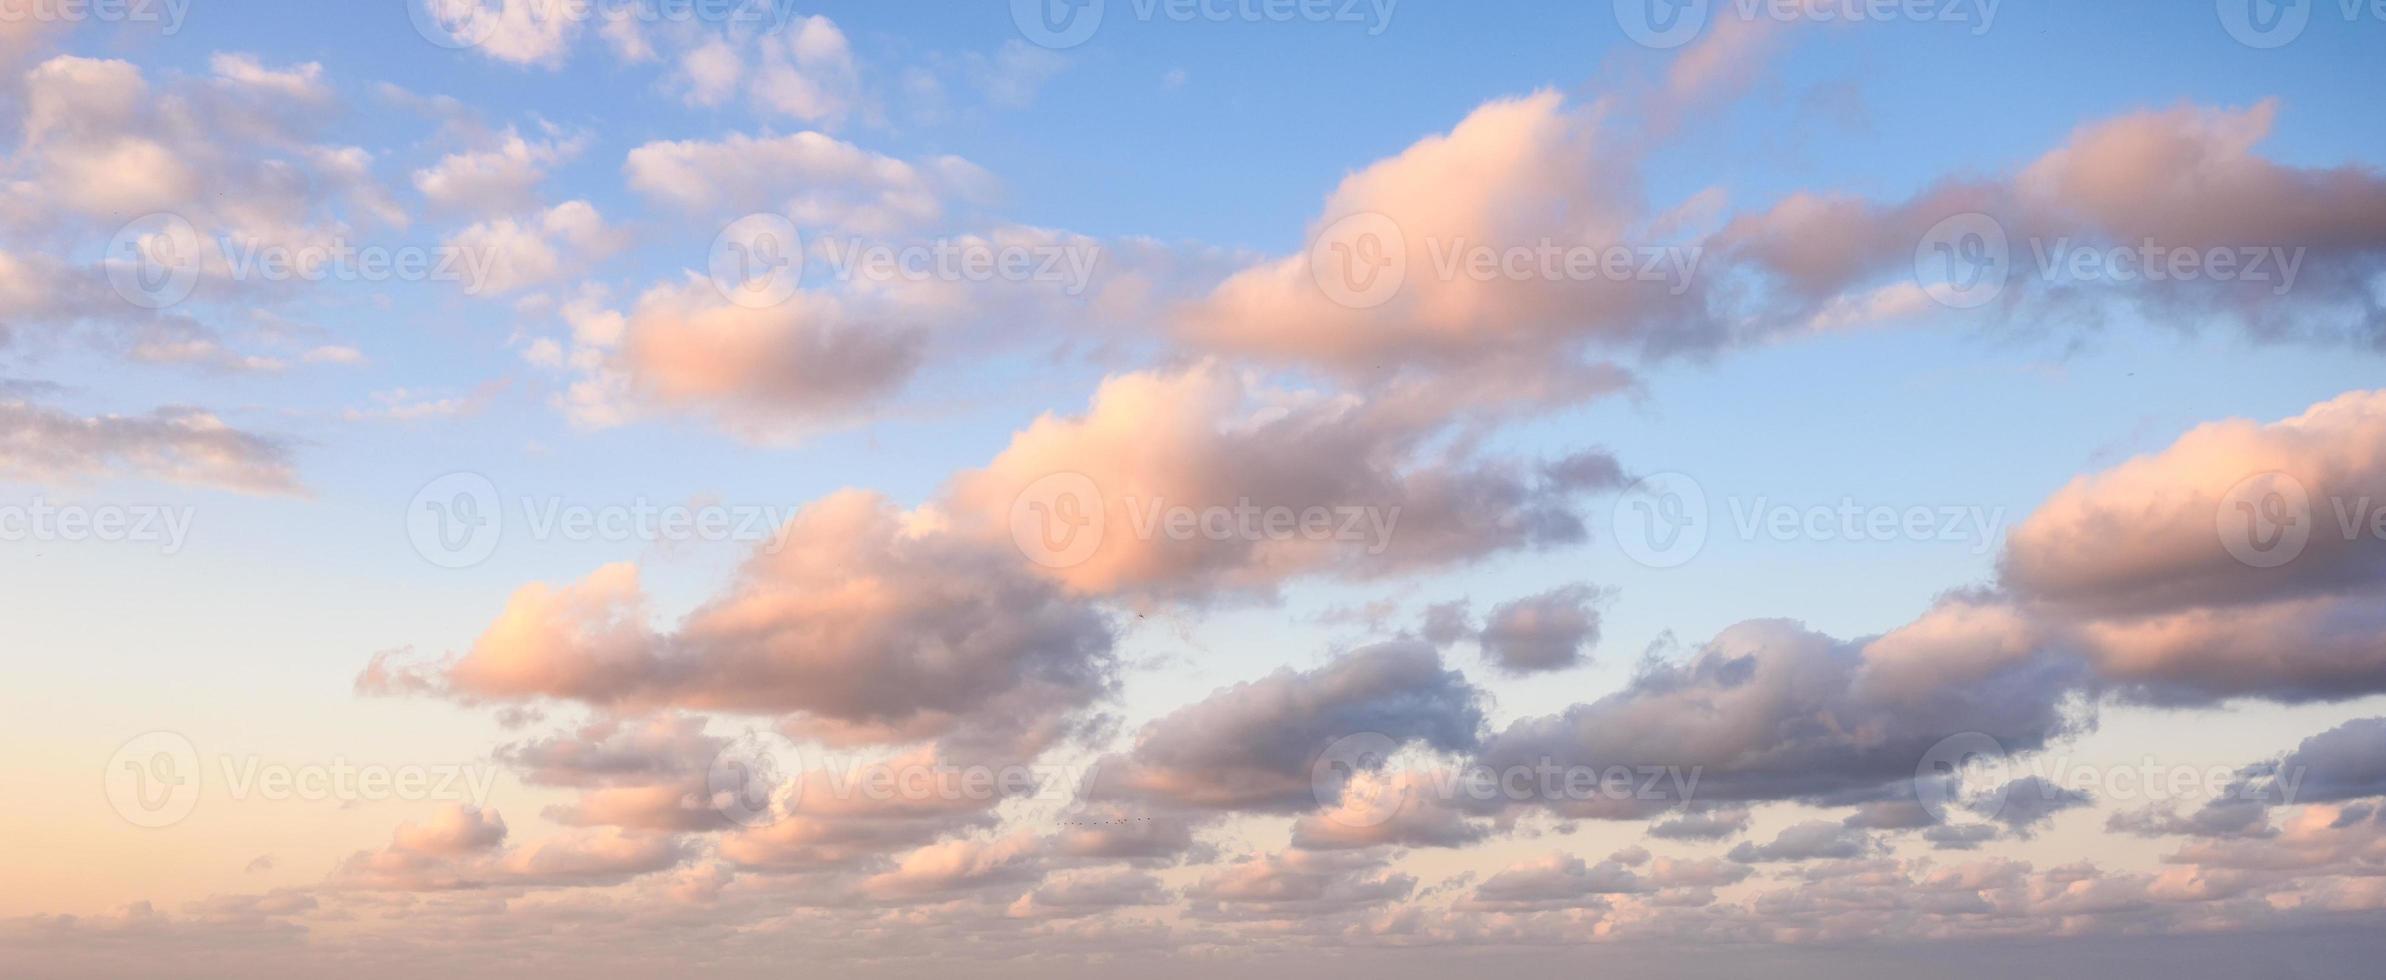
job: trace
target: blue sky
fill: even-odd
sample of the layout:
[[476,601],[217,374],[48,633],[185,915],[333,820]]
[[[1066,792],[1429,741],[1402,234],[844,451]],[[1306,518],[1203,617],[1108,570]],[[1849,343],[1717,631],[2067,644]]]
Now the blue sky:
[[[2242,44],[2207,4],[1950,4],[1968,23],[1734,23],[1728,1],[1682,50],[1636,45],[1609,4],[1397,2],[1382,23],[1177,22],[1113,0],[1091,41],[1040,48],[1001,4],[786,4],[781,30],[643,27],[643,59],[586,25],[507,48],[431,44],[399,2],[339,6],[218,0],[175,24],[39,23],[1,49],[10,145],[0,272],[56,275],[0,302],[0,419],[0,504],[188,509],[188,543],[7,540],[9,673],[0,739],[36,799],[0,829],[47,845],[0,916],[60,973],[108,968],[25,936],[146,900],[201,934],[233,924],[209,896],[307,896],[312,950],[377,950],[391,934],[333,924],[359,895],[435,895],[361,870],[383,857],[490,879],[522,916],[733,881],[691,915],[733,926],[752,901],[853,890],[888,917],[801,922],[878,929],[929,906],[972,924],[927,940],[961,954],[1001,932],[1011,901],[1066,880],[1167,888],[1172,901],[1079,921],[1300,956],[1410,913],[1447,942],[1606,930],[1665,941],[1698,931],[1636,898],[1503,907],[1482,883],[1552,854],[1740,859],[1642,830],[1674,810],[1737,809],[1753,845],[1866,800],[1770,788],[1606,820],[1539,805],[1453,817],[1468,841],[1387,838],[1350,851],[1300,843],[1302,808],[1221,805],[1150,745],[1294,744],[1258,706],[1271,675],[1334,718],[1331,677],[1393,667],[1370,644],[1423,644],[1483,709],[1419,720],[1438,687],[1348,711],[1415,728],[1405,766],[1450,765],[1530,741],[1533,718],[1602,718],[1714,680],[1745,621],[1784,618],[1866,665],[1892,657],[1871,639],[1979,605],[2024,625],[2028,666],[1945,649],[1943,692],[2067,758],[2235,769],[2380,713],[2375,541],[2358,538],[2288,595],[2255,578],[2194,609],[2105,604],[2100,555],[2158,551],[2142,575],[2197,575],[2154,515],[2231,490],[2191,429],[2234,419],[2259,430],[2237,449],[2342,500],[2378,489],[2374,444],[2386,131],[2373,122],[2386,20],[2321,3],[2283,48]],[[807,750],[957,756],[1023,715],[1068,727],[1013,753],[1137,774],[1127,795],[1015,801],[832,869],[795,872],[739,858],[739,832],[568,817],[599,794],[523,762],[531,738],[603,740],[632,725],[776,729]],[[1002,602],[950,616],[1035,636],[1080,612],[1103,623],[1098,690],[1048,704],[972,673],[973,702],[910,714],[814,701],[846,678],[743,670],[731,632],[788,661],[814,649],[723,611],[770,599],[828,618],[809,597],[855,592],[915,610],[982,587]],[[2210,841],[2111,829],[2126,800],[2102,799],[2041,822],[2004,822],[1985,851],[1941,850],[1906,826],[1862,843],[1918,880],[1947,861],[2029,861],[2017,935],[2272,927],[2249,904],[2286,895],[2374,924],[2376,892],[2338,865],[2171,907],[2166,867],[2242,876],[2245,858],[2177,859]],[[2312,253],[2305,288],[2238,305],[2236,287],[2060,290],[2033,280],[2017,240],[2013,287],[1984,311],[1916,304],[1846,327],[1819,325],[1840,303],[1920,294],[1904,256],[1949,200],[1982,201],[2008,229],[2129,245],[2142,225]],[[1565,284],[1422,282],[1377,311],[1263,292],[1277,272],[1305,282],[1330,220],[1361,209],[1426,235],[1591,236],[1703,251],[1693,310],[1652,328]],[[1404,506],[1414,528],[1387,556],[1128,545],[1071,568],[1020,563],[996,517],[1021,482],[1052,471],[1294,505]],[[881,492],[911,531],[883,554],[818,527],[796,535],[828,571],[738,541],[536,534],[517,508],[487,559],[447,568],[408,539],[425,484],[452,472],[484,478],[503,500],[618,509],[649,502],[793,512],[849,487]],[[256,283],[206,273],[193,297],[158,313],[56,298],[107,293],[110,235],[140,211],[187,213],[203,231],[441,251],[501,240],[515,282]],[[840,283],[812,254],[793,304],[743,312],[705,276],[724,227],[755,210],[788,216],[809,242],[934,243],[1063,234],[1104,261],[1093,302],[1020,288]],[[328,756],[482,767],[498,779],[493,800],[353,799],[326,806],[206,796],[196,816],[160,830],[128,826],[95,784],[126,740],[160,730],[219,754],[313,766]],[[1487,639],[1423,641],[1430,606],[1466,599],[1474,616],[1579,582],[1598,596],[1561,670],[1518,669]],[[1712,505],[1708,545],[1676,566],[1634,560],[1616,518],[1637,477],[1686,473]],[[1099,807],[1186,825],[1202,846],[1117,869],[1069,864],[1039,829]],[[1741,536],[1733,510],[1841,505],[1952,514],[1948,539]],[[1726,885],[1714,934],[1797,942],[1875,926],[1860,916],[1766,919],[1759,893],[1852,856],[1810,856]],[[2226,642],[2142,657],[2116,635],[2214,611],[2298,623],[2266,669]],[[1778,710],[1859,729],[1784,786],[1927,729],[1867,689]],[[1234,881],[1314,874],[1337,894],[1409,878],[1401,899],[1289,910],[1236,905]],[[2067,914],[2043,896],[2085,859],[2157,911]],[[151,143],[201,181],[179,202],[139,199],[149,173],[72,154]],[[543,841],[634,859],[582,883],[519,873]],[[517,148],[531,163],[522,183],[445,196],[435,176]],[[180,405],[237,441],[207,450],[118,423]],[[871,619],[859,662],[972,657]],[[1629,373],[1620,388],[1535,399],[1536,370],[1594,364]],[[1617,480],[1564,489],[1541,466],[1588,450],[1613,459]],[[930,894],[904,876],[955,852],[994,872]],[[706,97],[693,67],[707,42],[740,52],[736,79]],[[2342,397],[2357,405],[2308,441],[2278,423]],[[650,168],[672,148],[746,147],[663,177]],[[638,673],[702,675],[592,693],[569,678]],[[2295,836],[2359,794],[2271,814]],[[932,699],[943,674],[850,685]],[[369,160],[352,184],[312,153],[345,146]],[[1534,506],[1554,506],[1575,532],[1532,541]],[[1702,763],[1759,783],[1755,749]],[[1064,956],[1134,947],[1039,934]],[[636,565],[635,603],[606,590],[613,563]],[[395,826],[465,835],[418,853]],[[2038,697],[2004,715],[1979,707],[2019,684]],[[214,967],[238,969],[240,954],[183,936]],[[918,357],[901,371],[866,356],[880,341]],[[1897,939],[1986,936],[1934,921]],[[467,837],[501,809],[503,850]],[[387,650],[404,683],[359,678]],[[136,109],[106,108],[136,72]],[[1682,745],[1725,738],[1680,720]],[[1475,492],[1445,515],[1433,491]]]

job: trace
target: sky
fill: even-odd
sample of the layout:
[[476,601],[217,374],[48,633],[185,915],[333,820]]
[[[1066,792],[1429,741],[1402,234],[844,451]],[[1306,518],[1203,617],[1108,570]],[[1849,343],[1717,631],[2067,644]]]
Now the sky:
[[2328,0],[2281,2],[1144,0],[798,4],[784,0],[0,0],[0,748],[16,776],[0,816],[0,975],[499,974],[530,962],[592,976],[767,975],[810,962],[862,976],[1270,972],[1381,977],[1627,964],[1656,976],[1999,974],[2356,976],[2377,956],[2386,885],[2386,132],[2374,122],[2386,11]]

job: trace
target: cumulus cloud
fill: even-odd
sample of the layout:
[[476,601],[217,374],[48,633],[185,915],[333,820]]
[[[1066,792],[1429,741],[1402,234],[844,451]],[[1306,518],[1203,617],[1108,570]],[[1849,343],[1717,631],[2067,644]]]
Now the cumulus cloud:
[[1265,593],[1296,574],[1371,578],[1466,562],[1498,552],[1576,543],[1588,536],[1572,501],[1598,486],[1578,458],[1545,465],[1491,458],[1439,446],[1446,422],[1402,401],[1268,387],[1220,362],[1206,361],[1178,370],[1137,372],[1107,379],[1080,417],[1040,417],[986,467],[956,475],[950,495],[957,515],[1019,542],[1053,576],[1080,592],[1196,597],[1224,592]]
[[1506,671],[1521,674],[1568,669],[1580,665],[1600,636],[1599,589],[1578,583],[1501,605],[1490,612],[1478,638],[1488,659]]
[[447,891],[516,886],[605,884],[673,866],[684,856],[679,842],[670,836],[625,834],[617,831],[573,833],[508,847],[508,825],[496,811],[451,804],[424,820],[401,823],[386,848],[352,854],[336,868],[329,882],[333,888],[375,891]]
[[[1901,202],[1881,202],[1826,192],[1794,192],[1765,212],[1740,216],[1713,240],[1720,258],[1785,286],[1788,299],[1767,314],[1783,321],[1832,319],[1831,311],[1887,305],[1908,313],[1916,304],[1888,302],[1892,296],[1912,296],[1912,258],[1936,224],[1962,214],[1986,214],[2002,229],[2011,252],[1993,309],[2015,318],[2115,301],[2135,305],[2151,317],[2187,325],[2228,324],[2257,339],[2377,346],[2386,340],[2386,317],[2366,285],[2386,259],[2386,176],[2362,166],[2297,167],[2258,154],[2280,114],[2275,100],[2241,109],[2191,105],[2136,112],[2082,126],[2064,143],[2009,176],[1941,182]],[[2198,275],[2068,275],[2062,270],[2073,249],[2110,249],[2162,249],[2157,263],[2190,254],[2200,270],[2216,248],[2229,253],[2227,264]],[[2265,272],[2241,257],[2249,250],[2264,252]]]
[[851,420],[876,407],[907,383],[921,364],[925,338],[915,325],[874,318],[834,295],[800,290],[783,303],[755,307],[734,302],[708,279],[691,274],[683,281],[659,284],[641,295],[626,314],[585,304],[565,309],[575,326],[573,348],[554,359],[578,374],[564,397],[565,408],[583,425],[613,425],[660,412],[685,412],[713,418],[730,431],[756,441],[779,442]]
[[[1731,627],[1684,659],[1653,662],[1621,692],[1550,715],[1521,719],[1486,740],[1481,758],[1496,769],[1547,762],[1562,766],[1671,766],[1699,773],[1695,787],[1659,783],[1655,799],[1633,801],[1649,809],[1697,800],[1708,804],[1783,799],[1870,799],[1908,784],[1934,744],[1957,732],[1988,732],[2010,751],[2026,751],[2076,729],[2078,722],[2064,710],[2065,691],[2079,674],[2076,666],[2045,656],[1963,684],[1950,684],[1918,698],[1878,698],[1857,685],[1863,643],[1832,639],[1783,620],[1755,620]],[[1547,801],[1562,809],[1581,805],[1563,799]],[[1586,814],[1639,817],[1644,811]]]
[[1554,852],[1544,857],[1512,865],[1476,886],[1471,903],[1478,907],[1508,911],[1604,904],[1601,896],[1649,891],[1650,885],[1629,867],[1612,860],[1591,865],[1576,856]]
[[803,228],[882,236],[930,225],[946,217],[950,209],[986,198],[995,184],[988,172],[962,158],[944,155],[910,162],[885,156],[820,133],[807,131],[772,138],[735,134],[716,140],[660,141],[641,145],[629,153],[623,170],[631,188],[646,197],[691,213],[720,217],[755,212],[781,212]]
[[[1720,327],[1707,315],[1694,272],[1696,249],[1659,244],[1648,230],[1635,170],[1610,129],[1603,104],[1572,104],[1556,91],[1484,104],[1451,129],[1351,174],[1336,188],[1309,229],[1310,251],[1248,267],[1181,312],[1179,332],[1187,340],[1213,349],[1326,368],[1347,377],[1380,381],[1414,365],[1446,396],[1499,401],[1563,402],[1614,390],[1620,374],[1583,360],[1586,350],[1686,349],[1710,344]],[[1472,256],[1544,245],[1592,256],[1621,248],[1633,258],[1625,275],[1507,275],[1470,272]],[[1319,283],[1349,272],[1338,264],[1363,258],[1379,266],[1351,278],[1359,286],[1372,274],[1393,276],[1401,284],[1382,299],[1339,300]]]
[[531,139],[510,128],[494,138],[493,145],[454,152],[412,175],[415,188],[435,207],[473,215],[514,214],[534,209],[538,204],[538,190],[552,168],[575,157],[586,143],[580,138]]
[[446,246],[461,255],[462,287],[475,296],[505,293],[570,277],[628,245],[628,235],[607,224],[597,209],[586,201],[569,201],[523,219],[503,217],[480,222],[459,231],[446,241]]
[[[1281,670],[1260,680],[1233,685],[1145,725],[1128,752],[1102,759],[1086,792],[1091,798],[1136,799],[1195,809],[1299,812],[1322,804],[1316,774],[1322,753],[1353,735],[1379,737],[1388,745],[1418,744],[1438,750],[1459,751],[1473,746],[1483,721],[1481,693],[1456,672],[1445,669],[1435,651],[1423,644],[1391,643],[1355,651],[1312,671]],[[1354,767],[1378,766],[1383,760],[1353,760]]]
[[2041,776],[2032,775],[2015,779],[1993,791],[1994,803],[1981,808],[1983,815],[2016,831],[2026,833],[2049,822],[2057,812],[2093,805],[2094,797],[2085,791],[2059,785]]
[[2386,460],[2375,449],[2386,442],[2386,392],[2356,391],[2319,404],[2299,416],[2273,423],[2233,420],[2200,425],[2163,450],[2075,480],[2049,498],[2009,534],[1996,588],[1953,595],[1916,623],[1877,640],[1865,651],[1867,688],[1887,695],[1909,685],[1928,687],[1931,670],[1959,679],[1984,676],[2052,650],[2081,659],[2107,683],[2134,698],[2181,705],[2249,695],[2287,701],[2339,699],[2386,689],[2386,615],[2376,597],[2386,578],[2386,541],[2361,526],[2363,502],[2386,480]]
[[1294,850],[1255,856],[1223,868],[1187,887],[1188,911],[1198,918],[1319,922],[1403,899],[1415,891],[1416,879],[1410,875],[1387,870],[1382,859],[1352,852],[1323,853]]
[[795,515],[776,541],[749,560],[732,589],[692,613],[676,632],[656,631],[634,565],[612,564],[569,586],[528,585],[516,593],[497,620],[461,657],[437,664],[385,669],[367,678],[382,691],[428,685],[471,700],[561,699],[619,708],[686,708],[789,715],[805,733],[841,740],[900,742],[947,736],[1041,746],[1062,734],[1066,715],[1104,695],[1111,686],[1111,630],[1102,615],[1021,568],[1016,556],[951,535],[871,494],[851,490],[816,502]]
[[381,224],[402,225],[406,219],[369,175],[370,154],[359,148],[319,142],[320,114],[290,111],[292,100],[316,105],[330,99],[320,65],[273,68],[244,55],[219,56],[215,84],[177,80],[154,86],[139,67],[124,61],[62,56],[38,64],[25,75],[21,139],[16,152],[20,181],[7,187],[15,223],[47,227],[77,219],[93,220],[111,232],[129,217],[162,212],[176,213],[206,233],[266,242],[293,243],[323,241],[347,227],[328,213],[336,202]]

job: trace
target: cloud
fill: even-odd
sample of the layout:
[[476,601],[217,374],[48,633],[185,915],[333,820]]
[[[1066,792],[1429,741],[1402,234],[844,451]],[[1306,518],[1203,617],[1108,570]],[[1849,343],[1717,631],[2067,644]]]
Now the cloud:
[[[2386,176],[2362,166],[2294,167],[2258,155],[2279,114],[2275,100],[2241,109],[2191,105],[2135,112],[2082,126],[2064,143],[2007,176],[1942,181],[1903,201],[1881,202],[1830,192],[1796,191],[1764,212],[1737,217],[1714,241],[1719,259],[1785,286],[1790,298],[1767,313],[1779,323],[1846,321],[1851,309],[1913,311],[1914,257],[1940,222],[1965,214],[1986,214],[2005,235],[2009,261],[1998,268],[1993,311],[2015,323],[2121,304],[2184,327],[2227,324],[2253,339],[2376,347],[2386,342],[2386,316],[2365,285],[2386,263]],[[2157,249],[2144,275],[2131,268],[2076,277],[2065,271],[2078,249],[2113,250]],[[2158,274],[2184,259],[2194,274]],[[2263,251],[2266,269],[2242,257],[2247,250]],[[2211,258],[2214,249],[2227,253],[2225,265]]]
[[[1464,563],[1500,552],[1573,544],[1588,537],[1573,501],[1591,489],[1579,459],[1545,467],[1439,446],[1446,422],[1402,400],[1271,388],[1219,362],[1206,361],[1176,370],[1131,373],[1106,379],[1084,415],[1041,417],[986,467],[955,476],[949,498],[959,519],[1020,542],[1050,574],[1079,592],[1193,598],[1224,593],[1266,594],[1293,575],[1320,574],[1372,578]],[[1059,526],[1074,513],[1081,525]]]
[[595,207],[583,200],[562,203],[527,219],[497,218],[471,225],[447,239],[445,247],[461,254],[462,288],[474,296],[505,293],[570,277],[626,246],[630,238],[619,229],[609,226]]
[[1339,787],[1335,802],[1296,819],[1292,829],[1292,847],[1318,851],[1385,846],[1457,848],[1475,844],[1493,835],[1490,823],[1475,818],[1454,799],[1443,799],[1442,787],[1451,785],[1452,773],[1379,769],[1354,772]]
[[1316,773],[1321,753],[1350,736],[1379,736],[1391,746],[1415,743],[1449,752],[1472,748],[1483,720],[1479,691],[1454,671],[1447,670],[1431,647],[1413,643],[1390,643],[1357,650],[1313,671],[1280,670],[1260,680],[1235,684],[1145,725],[1129,751],[1102,759],[1085,794],[1094,799],[1131,799],[1190,809],[1295,812],[1322,804]]
[[2386,484],[2386,461],[2374,449],[2386,439],[2386,392],[2356,391],[2313,406],[2300,416],[2268,424],[2237,420],[2200,425],[2163,450],[2072,481],[2013,530],[1999,563],[2001,587],[2015,609],[1986,614],[2000,637],[1986,663],[2009,658],[2028,635],[2045,645],[2077,650],[2107,681],[2144,700],[2189,704],[2240,695],[2294,701],[2339,699],[2386,689],[2386,614],[2375,596],[2386,583],[2386,541],[2358,524],[2374,487]]
[[1185,890],[1189,913],[1199,918],[1291,921],[1318,920],[1351,913],[1406,898],[1415,889],[1415,877],[1385,870],[1381,859],[1353,853],[1332,854],[1294,850],[1254,856],[1204,877]]
[[59,56],[37,65],[24,76],[22,136],[16,154],[21,180],[7,186],[10,222],[42,228],[84,219],[111,234],[128,219],[163,211],[180,215],[208,235],[280,243],[322,242],[347,228],[332,215],[337,203],[380,224],[402,225],[406,219],[369,175],[370,153],[355,147],[316,142],[326,113],[293,111],[293,103],[323,108],[333,103],[319,64],[273,69],[245,55],[218,56],[213,79],[152,85],[140,68],[126,61]]
[[1629,894],[1650,890],[1649,884],[1627,866],[1612,860],[1589,866],[1579,857],[1560,852],[1510,866],[1475,887],[1471,904],[1483,908],[1510,911],[1589,906],[1603,907],[1606,895]]
[[806,733],[839,740],[898,743],[948,736],[1039,747],[1062,734],[1068,714],[1107,694],[1113,682],[1111,628],[1102,615],[1023,570],[1014,555],[954,536],[868,492],[846,491],[807,506],[746,564],[732,589],[693,612],[676,632],[656,632],[633,564],[612,564],[565,588],[526,585],[466,653],[450,662],[384,671],[371,685],[387,692],[425,684],[471,700],[561,699],[623,709],[682,708],[783,715]]
[[2386,718],[2358,718],[2304,740],[2298,747],[2277,762],[2272,780],[2274,786],[2283,787],[2288,779],[2293,781],[2293,800],[2284,800],[2282,793],[2270,794],[2287,802],[2338,802],[2386,796]]
[[539,205],[538,190],[552,168],[576,157],[585,143],[578,138],[531,140],[510,128],[495,138],[494,146],[454,152],[412,175],[415,188],[436,208],[473,215],[506,215],[530,211]]
[[690,213],[719,216],[758,212],[781,212],[802,227],[884,237],[944,220],[953,206],[981,200],[993,192],[994,178],[976,165],[953,155],[906,161],[878,154],[829,136],[809,131],[774,137],[733,134],[718,140],[658,141],[639,146],[629,153],[623,170],[631,188],[646,197]]
[[1121,908],[1167,904],[1172,896],[1157,878],[1147,873],[1120,869],[1061,872],[1048,877],[1034,889],[1020,896],[1005,912],[1011,917],[1022,919],[1072,918],[1100,914]]
[[0,458],[7,459],[10,479],[55,483],[97,478],[141,478],[260,494],[296,494],[301,492],[286,442],[236,429],[204,410],[185,407],[160,408],[144,415],[79,416],[0,394]]
[[2009,782],[1992,793],[1995,804],[1981,808],[1983,815],[2016,831],[2027,832],[2045,824],[2058,812],[2092,805],[2095,799],[2088,792],[2059,785],[2039,776],[2025,776]]
[[607,427],[659,412],[685,412],[713,418],[726,429],[757,442],[784,441],[852,420],[882,403],[913,377],[924,355],[924,336],[911,324],[874,318],[831,294],[799,291],[780,304],[757,308],[731,301],[713,282],[692,274],[682,281],[657,285],[640,296],[626,314],[587,308],[565,310],[576,322],[574,347],[564,362],[579,374],[565,397],[564,406],[580,423]]
[[1739,835],[1747,830],[1751,821],[1751,812],[1745,808],[1732,807],[1715,809],[1694,808],[1678,816],[1653,824],[1649,831],[1651,836],[1664,839],[1685,840],[1719,840]]
[[[1608,127],[1604,104],[1576,105],[1552,90],[1481,105],[1446,134],[1432,136],[1350,175],[1336,188],[1309,229],[1310,252],[1254,265],[1232,276],[1180,315],[1181,338],[1205,349],[1323,368],[1349,378],[1381,382],[1414,367],[1445,397],[1515,403],[1567,402],[1616,388],[1620,373],[1581,361],[1587,350],[1666,350],[1710,346],[1717,333],[1691,271],[1695,249],[1668,252],[1648,234],[1636,171]],[[1538,247],[1598,256],[1618,247],[1635,256],[1627,274],[1477,275],[1473,257]],[[1345,303],[1320,285],[1322,275],[1338,275],[1363,244],[1397,289],[1369,289]]]
[[[2061,703],[2081,673],[2076,665],[2048,655],[1960,684],[1949,684],[1918,697],[1886,698],[1869,693],[1857,683],[1864,643],[1833,639],[1786,620],[1753,620],[1732,626],[1682,660],[1650,662],[1624,691],[1550,715],[1520,719],[1487,740],[1480,757],[1496,771],[1513,766],[1670,766],[1699,773],[1695,787],[1659,783],[1655,799],[1637,800],[1636,812],[1585,815],[1644,816],[1647,810],[1696,800],[1707,804],[1788,799],[1845,799],[1852,804],[1904,786],[1935,744],[1958,731],[1990,733],[2010,752],[2027,751],[2078,728]],[[1560,810],[1577,804],[1554,799]]]
[[1599,589],[1578,583],[1494,607],[1478,637],[1487,657],[1504,671],[1519,674],[1564,670],[1583,664],[1590,648],[1596,644],[1600,635]]
[[1771,842],[1761,845],[1745,840],[1728,853],[1729,860],[1742,863],[1791,862],[1830,859],[1842,860],[1863,857],[1883,850],[1878,842],[1862,830],[1827,821],[1807,821],[1787,827]]
[[401,823],[387,848],[354,853],[336,868],[329,882],[333,888],[375,891],[445,891],[514,886],[604,884],[671,867],[685,856],[677,840],[668,836],[622,834],[614,831],[573,833],[507,848],[508,827],[498,812],[451,804],[424,821]]

